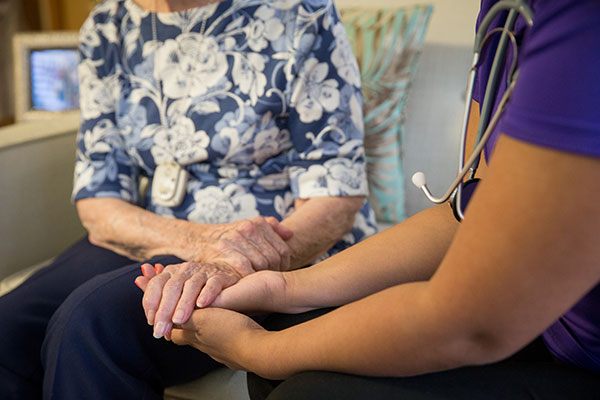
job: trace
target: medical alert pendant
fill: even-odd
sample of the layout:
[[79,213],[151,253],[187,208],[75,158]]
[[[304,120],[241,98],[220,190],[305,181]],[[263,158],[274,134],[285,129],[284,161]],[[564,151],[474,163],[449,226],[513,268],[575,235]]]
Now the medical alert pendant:
[[179,206],[182,202],[186,192],[187,184],[189,173],[178,164],[174,162],[165,163],[159,164],[155,170],[152,182],[152,189],[151,196],[153,203],[160,206],[173,207]]

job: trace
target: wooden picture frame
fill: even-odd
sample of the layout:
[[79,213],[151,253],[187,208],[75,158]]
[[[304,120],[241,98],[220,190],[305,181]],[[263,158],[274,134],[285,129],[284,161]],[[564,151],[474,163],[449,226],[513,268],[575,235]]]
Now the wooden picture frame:
[[16,34],[13,39],[13,58],[15,97],[15,118],[17,122],[52,118],[59,114],[79,112],[78,101],[71,97],[65,103],[67,108],[58,110],[51,107],[40,107],[36,100],[34,73],[32,69],[32,60],[35,55],[39,59],[38,53],[46,58],[60,57],[63,66],[63,59],[68,59],[66,66],[56,69],[60,73],[58,77],[49,77],[56,80],[54,88],[58,96],[67,91],[71,94],[78,90],[77,75],[77,60],[71,57],[77,57],[78,31],[61,31],[59,32],[32,32]]
[[28,0],[37,2],[41,29],[46,31],[51,30],[78,30],[91,10],[100,1],[96,0]]

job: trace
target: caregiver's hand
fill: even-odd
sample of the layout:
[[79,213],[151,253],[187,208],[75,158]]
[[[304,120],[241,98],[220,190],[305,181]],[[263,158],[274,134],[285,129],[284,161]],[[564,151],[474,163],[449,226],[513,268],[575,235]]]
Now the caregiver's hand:
[[213,308],[195,310],[190,319],[184,324],[173,329],[170,340],[179,345],[190,345],[207,354],[217,361],[222,363],[234,370],[248,370],[257,371],[261,369],[256,364],[261,357],[254,357],[250,354],[259,348],[259,343],[273,333],[267,331],[247,316],[228,310]]
[[224,308],[249,314],[264,312],[272,312],[293,313],[305,310],[296,310],[291,303],[289,296],[290,280],[293,272],[266,271],[260,271],[242,278],[236,285],[225,288],[210,305],[212,307]]
[[207,263],[185,262],[180,264],[172,265],[165,267],[159,263],[154,267],[149,264],[142,265],[143,276],[136,278],[136,283],[144,292],[142,303],[149,324],[154,325],[154,335],[157,339],[163,336],[169,337],[173,323],[180,324],[187,321],[195,307],[203,307],[211,303],[223,288],[229,287],[241,279],[241,275],[232,267],[224,263]]

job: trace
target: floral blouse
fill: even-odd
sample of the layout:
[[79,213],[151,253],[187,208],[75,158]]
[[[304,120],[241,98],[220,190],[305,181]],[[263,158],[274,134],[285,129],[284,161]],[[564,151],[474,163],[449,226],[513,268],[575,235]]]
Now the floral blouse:
[[[283,219],[293,211],[295,199],[322,196],[362,196],[367,194],[363,139],[362,102],[358,67],[338,13],[331,0],[229,0],[181,12],[150,13],[131,0],[106,0],[94,9],[81,29],[79,73],[82,123],[79,133],[73,199],[112,197],[140,205],[157,214],[206,224],[230,222],[262,215]],[[173,161],[184,167],[190,174],[183,203],[173,208],[156,205],[148,194],[141,198],[138,189],[141,175],[151,179],[158,164]],[[336,252],[375,232],[376,226],[373,212],[366,201],[356,218],[354,227],[330,253]]]

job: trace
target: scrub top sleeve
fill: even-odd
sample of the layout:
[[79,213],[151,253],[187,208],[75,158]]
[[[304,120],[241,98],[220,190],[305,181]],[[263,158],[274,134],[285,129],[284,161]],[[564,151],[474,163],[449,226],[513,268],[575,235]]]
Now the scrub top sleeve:
[[520,73],[513,94],[498,128],[501,132],[518,139],[542,146],[600,158],[600,2],[587,0],[566,3],[556,1],[543,7],[536,8],[535,24],[529,31],[520,56]]
[[368,194],[363,142],[364,134],[360,80],[358,66],[339,15],[332,1],[304,2],[298,11],[293,53],[288,101],[289,113],[289,126],[293,147],[289,154],[290,158],[289,170],[292,192],[295,198],[305,198],[327,196],[362,196]]

